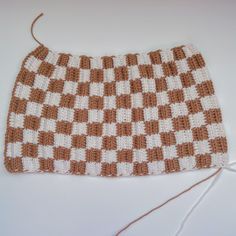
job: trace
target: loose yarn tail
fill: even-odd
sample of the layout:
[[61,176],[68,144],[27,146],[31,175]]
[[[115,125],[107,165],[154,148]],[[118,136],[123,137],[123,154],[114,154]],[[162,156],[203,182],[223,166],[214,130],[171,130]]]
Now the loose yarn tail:
[[[159,209],[168,203],[179,197],[185,193],[191,190],[195,187],[217,175],[220,176],[217,174],[221,173],[222,168],[219,168],[212,174],[190,186],[190,187],[186,189],[174,196],[168,199],[168,200],[161,204],[153,208],[139,217],[135,219],[129,223],[123,228],[117,232],[115,236],[118,236],[132,225],[134,224],[143,218],[155,211]],[[185,222],[184,221],[181,225],[181,229],[178,232],[183,228],[184,223],[186,222],[187,218],[191,213],[190,211],[190,213],[186,218]],[[214,184],[213,182],[212,185]],[[209,191],[210,187],[208,190]],[[202,198],[204,197],[203,195]],[[200,201],[199,202],[200,204]]]
[[203,199],[214,185],[217,181],[221,175],[223,169],[236,173],[236,169],[231,168],[231,166],[235,165],[236,161],[232,162],[225,166],[217,169],[217,170],[210,175],[196,183],[174,196],[168,199],[168,200],[161,204],[153,208],[137,218],[132,221],[120,230],[117,232],[115,236],[118,236],[132,225],[153,212],[159,209],[168,203],[194,188],[195,187],[208,180],[214,177],[214,179],[193,205],[184,217],[179,227],[174,235],[179,236],[183,229],[186,223],[190,216]]
[[213,180],[209,185],[205,191],[201,194],[199,198],[193,205],[184,217],[180,225],[175,234],[175,236],[181,235],[179,234],[181,233],[183,229],[185,224],[192,213],[200,203],[206,195],[214,185],[219,178],[222,172],[222,169],[220,169],[220,170],[217,174]]
[[33,38],[38,44],[43,45],[35,36],[33,30],[35,24],[38,19],[43,16],[43,13],[40,14],[35,18],[31,24],[31,34]]
[[221,175],[223,169],[236,173],[236,169],[230,168],[232,166],[236,164],[236,162],[232,162],[227,165],[221,168],[220,172],[218,174],[215,178],[209,185],[206,189],[201,195],[198,199],[193,205],[187,213],[182,220],[181,224],[180,225],[175,234],[175,236],[179,236],[183,229],[185,224],[190,216],[203,199],[210,190],[218,180]]

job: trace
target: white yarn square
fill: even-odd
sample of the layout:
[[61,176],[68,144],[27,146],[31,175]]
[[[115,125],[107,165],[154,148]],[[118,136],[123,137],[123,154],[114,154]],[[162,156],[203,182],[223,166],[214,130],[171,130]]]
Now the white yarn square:
[[81,149],[72,148],[71,151],[71,160],[82,161],[86,161],[86,149],[80,148]]
[[133,65],[133,66],[128,67],[129,78],[132,80],[139,79],[140,78],[140,74],[139,69],[137,65]]
[[17,114],[13,112],[10,113],[9,123],[10,127],[17,128],[24,128],[24,115],[22,114]]
[[168,132],[173,130],[172,118],[171,120],[171,118],[167,118],[169,119],[159,120],[159,132]]
[[101,163],[91,162],[86,162],[86,174],[93,176],[95,176],[100,175],[101,171]]
[[103,72],[103,81],[106,82],[110,82],[115,81],[114,69],[112,68],[108,68],[110,69],[104,69]]
[[31,90],[31,87],[27,85],[24,85],[19,82],[18,81],[15,91],[15,96],[21,99],[29,99],[30,94]]
[[183,170],[190,170],[194,169],[194,168],[196,165],[196,158],[193,156],[187,156],[183,158],[179,158],[179,163],[181,172]]
[[40,166],[39,160],[37,158],[23,157],[22,159],[23,169],[24,171],[29,172],[34,172],[39,170]]
[[162,147],[164,159],[168,159],[177,158],[178,154],[177,156],[177,150],[175,145],[170,145],[172,146],[164,146]]
[[61,160],[54,160],[54,171],[60,173],[68,173],[70,169],[70,163],[69,161]]
[[118,123],[127,122],[131,122],[132,118],[132,113],[131,109],[126,109],[120,108],[122,109],[117,109],[116,112],[116,120]]
[[56,130],[56,120],[52,119],[41,118],[40,120],[40,124],[39,131],[43,131],[47,132],[50,131],[55,132]]
[[206,81],[210,80],[208,72],[206,68],[204,68],[206,67],[194,70],[191,72],[193,76],[194,80],[197,83],[195,84],[199,84],[205,81]]
[[32,102],[28,102],[26,108],[26,115],[31,115],[35,116],[40,117],[42,113],[42,109],[43,105],[38,103]]
[[23,132],[23,143],[30,143],[37,144],[38,142],[38,132],[32,130],[26,129],[24,129]]
[[44,103],[48,105],[54,106],[52,105],[59,106],[60,102],[61,95],[62,94],[58,93],[47,92],[46,95]]
[[59,57],[59,55],[60,54],[49,51],[47,55],[44,60],[44,61],[54,65],[56,65]]
[[143,106],[143,97],[142,93],[133,93],[129,96],[131,96],[131,106],[134,108],[142,108]]
[[182,84],[179,76],[169,76],[171,77],[167,77],[166,80],[167,84],[167,88],[170,90],[178,89],[182,89]]
[[156,93],[157,101],[158,105],[164,105],[169,104],[169,97],[167,92],[165,91],[161,92]]
[[153,134],[151,135],[147,135],[146,138],[146,142],[147,148],[151,148],[150,149],[157,147],[161,147],[162,146],[161,137],[160,139],[160,134]]
[[38,148],[38,156],[41,158],[46,158],[44,159],[53,158],[54,153],[53,150],[53,146],[47,145],[39,145]]
[[31,56],[26,60],[26,61],[24,65],[24,68],[28,69],[27,70],[31,72],[35,72],[35,74],[38,70],[42,62],[41,60],[36,58],[37,57]]
[[116,123],[104,123],[103,126],[103,135],[106,136],[116,136],[117,132],[116,127]]
[[163,69],[161,64],[153,64],[152,67],[153,65],[154,76],[156,79],[161,78],[165,77],[164,76],[164,74]]
[[218,137],[225,137],[225,135],[224,128],[222,123],[212,123],[214,124],[207,125],[207,127],[209,139],[214,139]]
[[201,102],[202,105],[204,110],[215,109],[216,109],[220,106],[218,106],[218,102],[215,95],[211,95],[213,96],[207,96],[200,98]]
[[75,95],[77,91],[77,85],[79,84],[72,81],[65,81],[64,84],[63,90],[63,94],[70,94]]
[[76,135],[80,135],[87,134],[87,122],[83,122],[77,123],[78,122],[73,122],[72,134]]
[[164,172],[165,168],[165,164],[164,161],[152,161],[154,162],[149,162],[148,165],[148,170],[149,172],[147,173],[151,174],[156,175],[161,173]]
[[115,109],[116,107],[116,96],[105,96],[103,97],[104,101],[104,109]]
[[228,154],[224,153],[213,153],[211,154],[212,160],[212,161],[211,165],[214,166],[221,167],[219,166],[224,166],[228,163],[229,159],[229,158]]
[[63,107],[59,107],[58,110],[58,120],[60,121],[62,120],[72,122],[74,118],[74,109],[65,108]]
[[116,67],[125,66],[126,64],[126,56],[124,55],[118,55],[114,57],[113,60],[114,67]]
[[141,122],[132,122],[132,135],[140,135],[145,134],[145,125],[143,121],[139,121]]
[[151,61],[150,56],[146,53],[142,53],[137,55],[137,60],[139,65],[151,64]]
[[196,141],[192,142],[194,143],[194,150],[196,155],[201,154],[208,154],[210,153],[210,149],[209,142],[206,140],[202,140],[204,141]]
[[40,90],[46,91],[48,87],[49,82],[49,78],[45,77],[46,76],[36,74],[35,76],[34,85],[33,83],[33,88],[38,89],[42,89]]
[[195,53],[194,54],[194,49],[192,45],[186,45],[181,49],[183,50],[186,57],[192,57]]
[[146,149],[133,149],[133,161],[135,162],[139,162],[139,163],[147,161],[147,153]]
[[184,97],[185,101],[191,100],[195,100],[195,99],[199,98],[199,96],[196,88],[193,84],[193,86],[187,88],[183,88]]
[[88,122],[103,122],[103,118],[104,114],[103,110],[90,109],[89,111],[88,109]]
[[101,149],[102,147],[102,137],[94,136],[87,136],[86,139],[87,148],[89,149],[92,148]]
[[58,133],[55,133],[54,136],[54,143],[55,147],[61,147],[70,148],[71,146],[71,136]]
[[104,92],[104,83],[90,83],[90,96],[103,96]]
[[188,115],[188,109],[186,103],[182,102],[184,103],[174,103],[170,104],[172,116],[173,117],[183,116]]
[[166,62],[165,63],[169,62],[174,61],[174,57],[173,52],[169,49],[162,49],[161,51],[160,49],[160,54],[162,62]]
[[130,85],[129,80],[125,80],[127,81],[120,81],[116,82],[116,95],[118,95],[118,96],[122,94],[130,94]]
[[133,170],[133,163],[117,163],[117,175],[120,176],[128,176],[132,174]]
[[193,141],[193,135],[191,130],[179,130],[181,131],[176,131],[175,134],[176,140],[176,144],[188,143],[188,142],[192,143]]
[[89,82],[90,80],[90,69],[80,69],[80,73],[79,77],[80,75],[79,82]]
[[76,95],[75,100],[74,108],[79,109],[88,109],[88,96],[80,96]]
[[94,69],[99,69],[103,68],[102,58],[98,56],[99,57],[95,57],[91,58],[90,62],[91,64],[91,68]]
[[9,157],[13,157],[13,158],[17,157],[21,157],[22,143],[20,142],[16,142],[14,143],[8,143],[7,146],[7,156]]
[[75,68],[80,66],[80,57],[78,56],[69,56],[69,60],[67,66],[70,67],[75,67]]
[[200,127],[206,123],[205,118],[203,112],[199,112],[194,114],[189,114],[189,119],[191,128]]
[[133,141],[132,136],[119,136],[115,139],[117,139],[117,148],[118,150],[127,149],[132,149],[133,147]]
[[112,163],[113,162],[117,162],[117,154],[115,150],[102,150],[102,162]]
[[141,78],[142,88],[142,92],[145,93],[150,93],[148,92],[155,93],[156,91],[156,87],[155,80],[150,78]]
[[158,108],[156,107],[148,107],[144,108],[144,117],[145,121],[156,120],[158,119]]
[[52,79],[61,80],[65,80],[66,72],[66,67],[55,65],[54,70],[51,76]]
[[181,73],[188,73],[186,72],[190,71],[187,60],[185,59],[180,59],[182,60],[177,60],[175,61],[178,71],[179,75]]

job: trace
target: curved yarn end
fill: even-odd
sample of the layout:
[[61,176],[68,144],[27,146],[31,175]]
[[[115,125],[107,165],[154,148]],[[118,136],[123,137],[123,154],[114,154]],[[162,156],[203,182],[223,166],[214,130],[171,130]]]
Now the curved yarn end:
[[39,45],[43,45],[44,44],[40,42],[35,36],[33,31],[34,27],[35,24],[38,19],[44,15],[42,12],[41,14],[40,14],[35,18],[31,24],[31,34],[33,38]]

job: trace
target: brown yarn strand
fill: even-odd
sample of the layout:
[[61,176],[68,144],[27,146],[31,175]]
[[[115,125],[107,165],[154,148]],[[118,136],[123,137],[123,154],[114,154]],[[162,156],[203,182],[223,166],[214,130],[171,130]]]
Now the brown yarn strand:
[[43,45],[35,36],[33,30],[34,25],[39,18],[43,16],[43,13],[42,13],[38,15],[33,21],[31,25],[31,34],[33,38],[38,44]]
[[115,236],[118,236],[128,228],[132,225],[140,220],[150,214],[158,209],[159,209],[168,203],[184,194],[185,193],[189,191],[195,187],[208,180],[216,175],[220,172],[222,168],[219,168],[219,169],[207,177],[194,184],[188,188],[184,190],[176,195],[168,199],[168,200],[161,204],[153,208],[139,217],[135,219],[128,224],[117,233],[116,234]]

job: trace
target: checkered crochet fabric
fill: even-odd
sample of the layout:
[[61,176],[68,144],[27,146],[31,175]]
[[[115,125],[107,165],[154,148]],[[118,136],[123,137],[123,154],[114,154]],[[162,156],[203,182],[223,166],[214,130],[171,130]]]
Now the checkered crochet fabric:
[[99,57],[79,56],[55,52],[42,45],[40,45],[26,56],[17,77],[10,105],[5,143],[5,166],[9,172],[53,172],[69,174],[104,176],[127,176],[150,175],[213,167],[221,167],[227,163],[227,143],[222,122],[221,112],[214,92],[214,88],[201,53],[191,45],[185,45],[167,49],[163,49],[142,53]]

